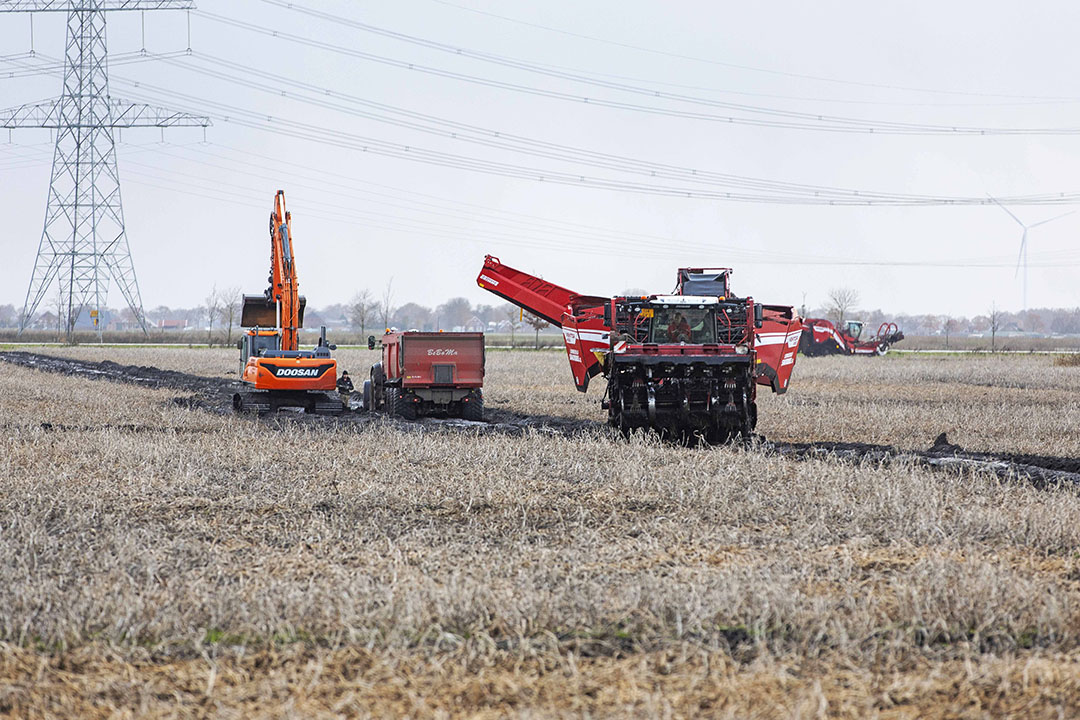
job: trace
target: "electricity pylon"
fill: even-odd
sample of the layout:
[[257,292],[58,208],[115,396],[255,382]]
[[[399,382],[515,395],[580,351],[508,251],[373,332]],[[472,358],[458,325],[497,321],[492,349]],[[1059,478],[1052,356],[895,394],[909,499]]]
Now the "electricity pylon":
[[56,141],[44,227],[20,322],[20,334],[30,322],[51,287],[58,285],[57,315],[64,323],[67,340],[71,342],[77,319],[89,307],[96,328],[107,299],[110,281],[115,281],[143,332],[148,333],[141,298],[125,230],[113,129],[117,128],[186,126],[208,127],[208,118],[118,100],[109,96],[106,37],[106,12],[128,10],[193,9],[194,0],[0,0],[0,12],[64,12],[68,14],[63,93],[58,99],[0,111],[0,128],[55,128]]

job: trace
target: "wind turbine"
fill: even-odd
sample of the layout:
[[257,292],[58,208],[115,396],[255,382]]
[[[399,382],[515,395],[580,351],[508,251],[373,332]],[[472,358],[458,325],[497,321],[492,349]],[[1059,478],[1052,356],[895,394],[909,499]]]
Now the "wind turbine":
[[1000,203],[997,199],[990,197],[991,201],[1009,215],[1022,229],[1018,258],[1014,279],[1019,275],[1021,264],[1023,268],[1023,310],[1027,312],[1028,269],[1027,254],[1027,237],[1029,230],[1074,213],[1075,210],[1026,226],[1017,216]]

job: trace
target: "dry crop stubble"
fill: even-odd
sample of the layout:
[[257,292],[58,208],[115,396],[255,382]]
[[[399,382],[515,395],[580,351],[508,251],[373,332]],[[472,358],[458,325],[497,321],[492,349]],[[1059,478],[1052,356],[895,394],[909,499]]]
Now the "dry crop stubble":
[[[19,715],[51,712],[168,714],[180,706],[208,714],[530,714],[795,716],[906,717],[984,710],[1050,716],[1077,712],[1080,501],[1070,490],[1039,491],[981,474],[953,475],[911,466],[799,461],[736,448],[687,449],[636,436],[626,443],[599,429],[570,438],[529,432],[521,438],[413,431],[391,423],[365,428],[270,423],[180,409],[168,401],[176,394],[0,367],[0,405],[7,428],[0,489],[0,627],[1,709]],[[601,415],[568,386],[564,356],[553,353],[490,353],[487,397],[522,413]],[[889,379],[914,394],[924,384],[984,374],[959,367],[911,364],[866,369],[865,383]],[[182,350],[173,370],[217,366],[233,352]],[[824,394],[842,370],[830,361],[807,370],[807,393]],[[118,363],[168,365],[168,350],[129,350]],[[795,389],[762,413],[797,413]],[[1002,378],[1019,384],[1033,367],[1005,368]],[[903,424],[904,409],[891,408],[882,421]],[[88,360],[101,350],[77,348]]]

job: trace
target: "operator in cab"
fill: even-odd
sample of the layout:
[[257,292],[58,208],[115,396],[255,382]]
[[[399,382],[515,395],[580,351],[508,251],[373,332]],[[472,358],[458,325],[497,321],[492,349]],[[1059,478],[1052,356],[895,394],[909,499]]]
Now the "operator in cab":
[[676,310],[667,329],[668,339],[672,342],[690,342],[692,335],[691,327],[682,313]]

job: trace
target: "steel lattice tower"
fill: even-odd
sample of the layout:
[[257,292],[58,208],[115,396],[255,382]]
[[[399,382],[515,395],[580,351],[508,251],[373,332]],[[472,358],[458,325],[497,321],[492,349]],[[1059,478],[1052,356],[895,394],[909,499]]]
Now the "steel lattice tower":
[[142,330],[148,332],[125,228],[113,132],[115,128],[189,126],[209,126],[209,119],[144,105],[122,102],[109,96],[105,12],[124,10],[193,9],[194,0],[0,0],[0,12],[67,12],[67,30],[63,92],[59,99],[0,111],[0,128],[53,128],[57,133],[44,227],[20,322],[21,334],[52,287],[57,286],[57,315],[64,319],[66,336],[70,343],[76,324],[84,309],[94,310],[95,322],[107,300],[110,282],[115,281]]

